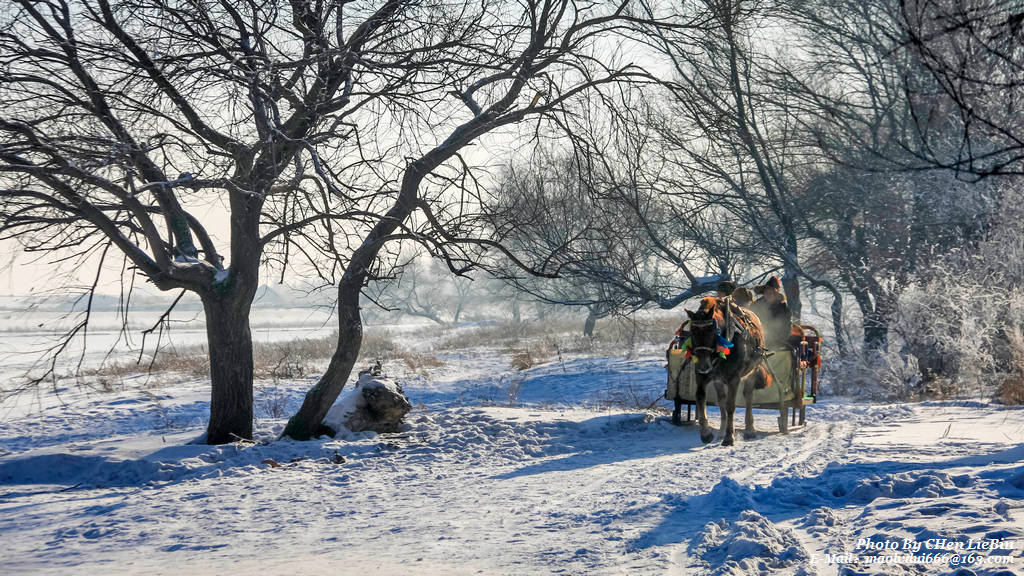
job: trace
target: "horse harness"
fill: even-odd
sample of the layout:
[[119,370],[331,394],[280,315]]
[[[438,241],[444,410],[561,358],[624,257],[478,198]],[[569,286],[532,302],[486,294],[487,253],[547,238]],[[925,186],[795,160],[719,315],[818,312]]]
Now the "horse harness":
[[[745,322],[732,322],[732,299],[728,297],[724,299],[726,332],[733,332],[729,336],[723,335],[718,325],[717,320],[713,318],[699,322],[689,321],[691,328],[705,328],[714,325],[718,344],[715,348],[704,346],[692,347],[692,335],[685,346],[687,353],[686,361],[680,366],[680,373],[689,362],[692,355],[699,351],[705,351],[712,354],[712,371],[717,370],[718,363],[728,356],[728,350],[732,348],[736,335],[748,333]],[[760,356],[760,360],[774,379],[776,378],[773,369],[767,359],[775,353],[766,349],[763,345],[757,345],[754,349],[754,353]],[[747,319],[741,310],[737,310],[741,318],[746,322]],[[726,349],[723,353],[722,348]]]

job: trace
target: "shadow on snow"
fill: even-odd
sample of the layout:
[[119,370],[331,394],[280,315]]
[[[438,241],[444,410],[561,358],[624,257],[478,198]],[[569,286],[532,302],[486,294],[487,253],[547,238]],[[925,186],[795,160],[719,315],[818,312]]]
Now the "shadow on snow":
[[[992,454],[963,457],[944,461],[921,463],[891,461],[839,464],[831,463],[817,477],[779,477],[767,486],[744,486],[725,476],[707,493],[687,498],[680,495],[668,494],[648,511],[652,514],[663,514],[663,520],[647,532],[634,539],[627,547],[630,551],[684,542],[699,533],[707,523],[723,519],[732,524],[745,510],[752,510],[774,522],[792,520],[805,516],[814,508],[823,507],[839,508],[851,505],[864,506],[879,498],[901,499],[926,498],[952,495],[976,481],[972,475],[955,473],[958,467],[984,467],[995,464],[1010,464],[1024,461],[1024,443],[1015,447]],[[1024,500],[1024,465],[1011,469],[982,471],[974,476],[985,482],[990,490],[1001,497]],[[922,525],[919,539],[936,537]]]

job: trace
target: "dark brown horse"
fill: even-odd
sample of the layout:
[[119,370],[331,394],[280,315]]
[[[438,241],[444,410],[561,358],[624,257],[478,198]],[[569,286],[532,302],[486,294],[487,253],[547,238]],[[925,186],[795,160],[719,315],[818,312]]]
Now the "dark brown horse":
[[[757,317],[729,304],[728,300],[705,297],[696,312],[686,310],[690,320],[691,330],[689,351],[693,359],[696,377],[696,399],[701,441],[711,443],[713,435],[708,426],[706,411],[706,389],[710,382],[715,386],[721,417],[722,446],[731,446],[734,442],[733,420],[739,388],[742,382],[746,408],[744,438],[756,437],[752,408],[753,390],[771,386],[772,376],[763,363],[762,351],[764,344],[763,330]],[[733,334],[723,334],[726,330]]]

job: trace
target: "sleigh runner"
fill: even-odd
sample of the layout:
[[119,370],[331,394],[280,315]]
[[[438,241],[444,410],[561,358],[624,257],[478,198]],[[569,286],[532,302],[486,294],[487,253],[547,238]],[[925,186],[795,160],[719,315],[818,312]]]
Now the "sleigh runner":
[[[774,379],[770,386],[755,390],[752,397],[752,408],[779,410],[779,430],[784,433],[788,431],[789,422],[802,425],[806,422],[806,405],[815,403],[817,398],[819,373],[821,363],[820,348],[822,341],[819,331],[811,325],[794,326],[794,342],[799,338],[794,354],[791,348],[769,350],[765,360]],[[676,403],[676,411],[673,417],[675,421],[681,417],[678,411],[683,403],[687,406],[686,424],[693,424],[692,409],[696,403],[696,377],[693,364],[687,357],[685,347],[676,339],[667,351],[667,384],[665,398]],[[707,404],[718,406],[717,393],[714,386],[708,386],[706,393]],[[746,400],[740,394],[737,398],[737,407],[746,407]],[[792,413],[791,418],[787,418],[789,409]]]

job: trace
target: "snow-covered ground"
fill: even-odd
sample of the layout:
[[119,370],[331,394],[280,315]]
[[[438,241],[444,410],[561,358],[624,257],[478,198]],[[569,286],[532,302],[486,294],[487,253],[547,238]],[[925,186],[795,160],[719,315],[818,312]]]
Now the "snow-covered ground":
[[[657,353],[639,359],[568,357],[517,373],[504,352],[480,350],[439,355],[445,366],[401,378],[414,405],[406,431],[392,435],[361,434],[307,442],[273,441],[285,422],[271,413],[284,407],[289,414],[312,381],[260,382],[257,400],[258,443],[214,447],[188,444],[203,431],[209,389],[199,380],[105,394],[68,389],[20,397],[0,406],[0,534],[3,574],[599,574],[951,574],[970,561],[967,574],[1024,574],[1024,410],[976,402],[868,406],[830,398],[808,409],[808,425],[778,435],[775,411],[757,412],[758,439],[746,440],[737,432],[736,446],[702,445],[694,427],[673,427],[661,413],[643,410],[664,388],[663,360]],[[1012,548],[949,551],[942,549],[988,542]],[[914,551],[919,558],[892,557]]]

